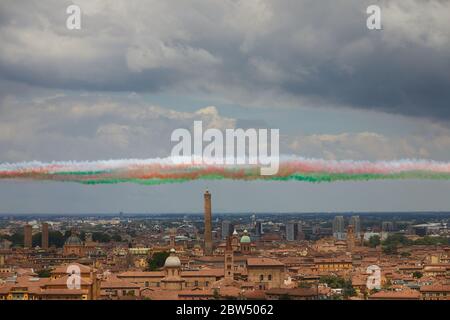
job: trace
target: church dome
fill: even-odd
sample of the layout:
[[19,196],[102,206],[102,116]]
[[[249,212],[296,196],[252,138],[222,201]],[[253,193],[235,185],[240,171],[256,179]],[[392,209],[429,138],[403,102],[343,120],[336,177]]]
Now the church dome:
[[165,262],[164,267],[181,267],[181,263],[180,259],[176,256],[175,255],[175,250],[173,249],[170,250],[171,253],[169,257],[168,256]]
[[82,243],[80,239],[80,238],[75,235],[72,235],[66,240],[65,245],[82,245]]
[[240,242],[241,243],[251,243],[251,239],[248,235],[248,233],[246,229],[244,232],[244,235],[241,237]]

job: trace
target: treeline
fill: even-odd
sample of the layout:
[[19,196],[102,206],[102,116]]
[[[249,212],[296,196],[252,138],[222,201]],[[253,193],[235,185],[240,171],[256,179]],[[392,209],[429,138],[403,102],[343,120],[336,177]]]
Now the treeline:
[[[71,231],[65,231],[64,234],[59,231],[49,231],[49,246],[54,246],[58,248],[62,248],[67,239],[71,235]],[[123,240],[119,234],[108,235],[110,234],[103,232],[92,232],[92,240],[97,242],[106,243],[112,241],[119,242]],[[0,239],[5,239],[11,241],[13,247],[16,246],[22,247],[24,244],[24,233],[20,232],[17,232],[11,235],[0,235]],[[33,247],[41,246],[42,234],[41,232],[32,235],[32,243]],[[84,242],[86,238],[86,232],[81,232],[78,237]]]
[[375,247],[381,244],[382,246],[383,253],[388,254],[396,254],[399,247],[403,247],[417,245],[450,245],[450,238],[443,237],[437,236],[436,237],[428,236],[414,240],[408,239],[405,235],[401,234],[390,234],[385,240],[381,241],[379,236],[372,236],[368,241],[367,245],[371,247]]

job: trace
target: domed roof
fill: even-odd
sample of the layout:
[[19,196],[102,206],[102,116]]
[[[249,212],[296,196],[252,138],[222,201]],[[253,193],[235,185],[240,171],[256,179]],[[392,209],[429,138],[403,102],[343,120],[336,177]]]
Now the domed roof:
[[75,235],[72,235],[66,240],[65,245],[82,245],[82,243],[80,239],[80,238]]
[[240,242],[241,243],[251,243],[251,239],[248,235],[248,234],[247,230],[244,230],[244,235],[241,237]]
[[164,267],[181,267],[181,263],[180,259],[176,256],[175,255],[175,249],[171,249],[170,251],[171,253],[169,257],[168,256],[165,262]]

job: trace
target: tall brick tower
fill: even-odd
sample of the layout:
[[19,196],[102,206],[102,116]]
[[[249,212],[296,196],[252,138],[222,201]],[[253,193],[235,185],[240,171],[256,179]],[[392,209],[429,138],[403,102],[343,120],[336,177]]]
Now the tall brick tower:
[[32,226],[28,224],[24,226],[24,248],[32,248]]
[[211,195],[210,193],[207,189],[204,195],[204,249],[205,255],[211,255],[212,253],[212,224],[211,203]]
[[42,223],[42,234],[41,245],[42,249],[48,249],[49,245],[49,234],[48,223]]

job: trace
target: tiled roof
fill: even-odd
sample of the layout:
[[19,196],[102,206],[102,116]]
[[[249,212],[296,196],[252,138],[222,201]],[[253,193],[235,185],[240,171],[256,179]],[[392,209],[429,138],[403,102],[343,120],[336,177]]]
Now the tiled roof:
[[420,291],[423,292],[450,292],[450,285],[444,285],[437,284],[433,285],[427,285],[420,287]]
[[247,261],[247,265],[250,266],[284,266],[284,264],[277,260],[269,258],[248,258]]
[[419,299],[420,297],[420,292],[415,290],[405,290],[401,291],[380,291],[371,295],[370,295],[369,299],[394,299],[392,300],[400,299],[398,300],[405,299]]

